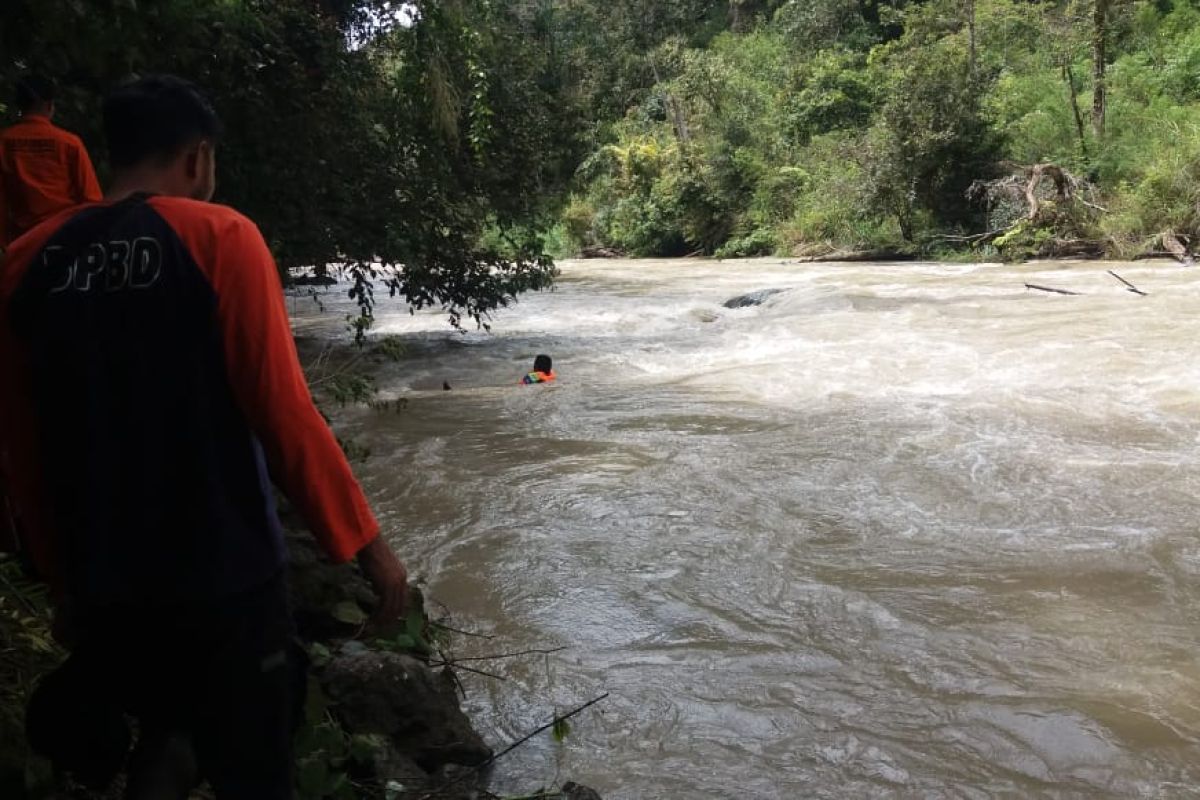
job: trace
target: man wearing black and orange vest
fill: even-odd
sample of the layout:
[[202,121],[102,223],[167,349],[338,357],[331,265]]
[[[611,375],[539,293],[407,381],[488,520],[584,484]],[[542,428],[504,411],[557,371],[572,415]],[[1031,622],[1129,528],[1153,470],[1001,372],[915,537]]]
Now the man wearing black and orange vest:
[[[228,207],[212,204],[219,120],[195,86],[175,77],[158,75],[117,88],[105,102],[104,122],[113,170],[113,185],[105,201],[64,212],[34,228],[13,245],[0,272],[0,444],[4,473],[29,554],[67,613],[71,657],[63,668],[139,719],[142,743],[186,740],[220,800],[291,798],[292,627],[283,577],[285,550],[270,483],[274,481],[294,503],[331,560],[356,557],[380,595],[383,620],[402,617],[407,596],[407,571],[388,546],[337,442],[313,404],[294,346],[276,266],[255,223]],[[83,744],[65,742],[70,726],[59,726],[44,749],[95,755]],[[130,796],[171,797],[171,792],[130,788]]]
[[54,125],[51,121],[55,112],[55,92],[53,83],[41,76],[29,75],[17,82],[16,105],[21,117],[17,123],[0,132],[0,249],[7,248],[11,242],[40,222],[65,209],[87,202],[99,202],[101,193],[88,152],[78,137]]

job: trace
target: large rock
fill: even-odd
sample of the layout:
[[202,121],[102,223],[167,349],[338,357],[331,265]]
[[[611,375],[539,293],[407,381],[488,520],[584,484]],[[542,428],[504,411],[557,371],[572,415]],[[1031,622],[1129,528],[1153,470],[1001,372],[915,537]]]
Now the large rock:
[[448,764],[476,766],[488,760],[492,753],[460,708],[453,683],[449,676],[439,675],[417,659],[394,653],[369,651],[335,657],[320,674],[321,685],[333,704],[334,713],[350,733],[382,734],[402,753],[428,773]]
[[723,304],[725,308],[735,309],[762,305],[768,298],[786,291],[783,289],[764,289],[729,299]]

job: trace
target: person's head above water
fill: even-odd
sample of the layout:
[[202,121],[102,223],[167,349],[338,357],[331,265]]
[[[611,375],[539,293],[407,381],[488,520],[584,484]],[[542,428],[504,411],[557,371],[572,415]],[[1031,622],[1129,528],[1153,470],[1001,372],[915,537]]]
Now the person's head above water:
[[37,114],[48,116],[53,116],[55,105],[55,84],[43,75],[31,74],[23,77],[17,82],[16,89],[15,105],[22,115]]
[[553,364],[550,355],[540,354],[535,357],[533,365],[533,371],[548,374],[553,372]]
[[140,192],[210,200],[215,190],[215,149],[223,128],[211,104],[194,84],[175,76],[155,75],[130,81],[113,90],[104,101],[103,116],[110,161],[115,174],[111,195],[116,199]]

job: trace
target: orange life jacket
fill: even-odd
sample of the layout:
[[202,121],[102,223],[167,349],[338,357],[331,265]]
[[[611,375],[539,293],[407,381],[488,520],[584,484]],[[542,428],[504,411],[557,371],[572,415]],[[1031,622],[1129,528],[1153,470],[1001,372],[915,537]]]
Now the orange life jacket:
[[556,374],[552,369],[549,373],[537,371],[528,373],[522,380],[520,384],[527,385],[553,382],[556,378]]

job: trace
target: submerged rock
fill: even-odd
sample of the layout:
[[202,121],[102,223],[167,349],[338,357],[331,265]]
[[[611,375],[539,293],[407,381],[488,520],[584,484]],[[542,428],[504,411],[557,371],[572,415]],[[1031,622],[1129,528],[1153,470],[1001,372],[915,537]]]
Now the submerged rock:
[[762,305],[767,299],[775,295],[782,293],[787,290],[781,289],[765,289],[728,299],[723,305],[726,308],[735,309]]
[[[493,753],[460,707],[455,680],[449,668],[433,671],[417,652],[411,655],[378,649],[369,641],[359,640],[366,621],[377,604],[377,595],[355,562],[335,566],[328,562],[311,536],[301,532],[294,514],[286,503],[281,505],[281,515],[288,529],[289,579],[293,610],[301,637],[323,648],[326,656],[310,665],[309,680],[319,685],[340,728],[349,736],[370,735],[381,737],[385,744],[359,765],[367,772],[356,776],[398,800],[499,800],[487,791],[488,773],[486,766]],[[600,796],[589,788],[568,782],[561,790],[561,800],[600,800]],[[414,587],[410,602],[421,616],[426,616],[422,594]]]

